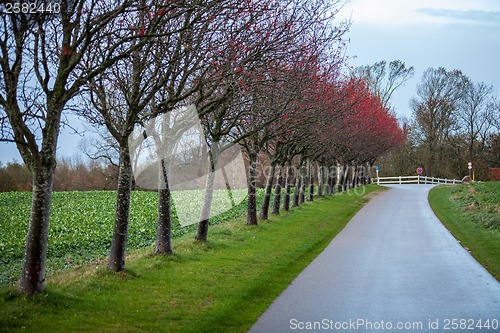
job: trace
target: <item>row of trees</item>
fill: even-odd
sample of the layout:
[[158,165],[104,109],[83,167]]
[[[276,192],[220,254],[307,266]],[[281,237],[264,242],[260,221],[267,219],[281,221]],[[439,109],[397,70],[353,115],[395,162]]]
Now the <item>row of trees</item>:
[[481,82],[474,82],[459,70],[447,70],[443,68],[430,68],[424,72],[421,83],[417,86],[417,96],[412,99],[410,105],[413,112],[412,119],[405,121],[405,127],[409,134],[406,143],[383,160],[388,172],[396,174],[410,174],[415,172],[416,166],[422,166],[426,175],[459,179],[468,174],[467,163],[472,161],[476,178],[486,180],[490,177],[489,168],[500,168],[500,101],[495,94],[492,86]]
[[[81,157],[76,156],[72,158],[65,157],[58,159],[54,177],[54,182],[53,187],[54,191],[76,191],[99,190],[112,190],[116,189],[117,170],[115,166],[111,165],[106,165],[94,160],[85,163]],[[32,173],[26,165],[14,161],[10,162],[5,165],[0,164],[0,192],[19,191],[32,191]]]
[[19,191],[30,191],[32,187],[32,179],[30,170],[24,165],[16,162],[10,162],[6,165],[0,164],[0,192]]
[[358,76],[344,76],[343,37],[349,22],[332,23],[342,4],[336,0],[237,1],[233,0],[156,1],[140,0],[130,1],[76,0],[71,2],[61,1],[61,13],[0,14],[1,31],[0,36],[0,120],[2,140],[14,142],[32,175],[33,197],[24,263],[19,288],[21,293],[32,294],[43,291],[51,196],[54,188],[58,135],[63,125],[72,126],[66,121],[68,112],[76,113],[101,133],[103,140],[88,153],[96,157],[109,156],[109,148],[116,152],[118,168],[116,213],[108,267],[116,271],[124,270],[130,199],[133,181],[134,152],[141,148],[142,138],[153,137],[157,148],[158,184],[158,221],[156,253],[172,254],[169,173],[170,161],[161,157],[170,156],[171,142],[186,128],[174,124],[173,110],[194,108],[200,120],[209,162],[203,207],[196,235],[197,240],[206,242],[208,235],[208,218],[213,190],[213,174],[222,153],[236,142],[248,156],[248,224],[257,224],[255,181],[257,156],[265,152],[269,156],[271,167],[262,218],[266,217],[275,171],[278,170],[276,193],[280,199],[281,187],[285,188],[285,202],[289,200],[293,167],[303,171],[307,165],[309,172],[301,172],[294,178],[298,205],[308,182],[310,201],[314,192],[315,176],[320,186],[317,194],[331,193],[337,185],[342,189],[366,180],[371,165],[376,158],[403,139],[404,135],[379,95],[372,90],[366,79]]

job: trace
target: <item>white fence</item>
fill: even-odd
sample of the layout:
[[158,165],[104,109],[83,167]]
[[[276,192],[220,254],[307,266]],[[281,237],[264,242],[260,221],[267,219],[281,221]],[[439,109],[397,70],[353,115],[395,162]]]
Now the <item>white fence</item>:
[[439,178],[423,176],[418,175],[416,176],[405,176],[387,177],[383,177],[375,178],[373,182],[375,182],[380,185],[381,184],[458,184],[463,182],[460,180]]

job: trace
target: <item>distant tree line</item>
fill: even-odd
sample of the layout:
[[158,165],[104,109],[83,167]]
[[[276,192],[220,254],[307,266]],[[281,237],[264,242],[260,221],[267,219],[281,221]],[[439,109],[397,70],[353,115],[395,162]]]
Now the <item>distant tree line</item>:
[[[117,173],[117,167],[111,164],[107,165],[100,162],[92,160],[85,162],[80,158],[75,157],[73,158],[63,158],[58,160],[54,178],[54,191],[78,191],[101,190],[112,190],[116,189]],[[32,191],[32,174],[28,167],[23,163],[13,161],[4,165],[0,163],[0,192],[19,191]]]
[[418,86],[416,96],[411,100],[412,118],[403,122],[403,126],[406,133],[406,140],[396,149],[380,160],[385,175],[405,175],[414,174],[417,167],[423,167],[423,175],[447,178],[461,179],[468,174],[468,162],[472,162],[475,180],[488,180],[493,178],[490,168],[500,168],[500,101],[495,94],[492,86],[482,82],[474,82],[459,70],[447,70],[443,68],[429,68],[424,73],[421,82]]
[[0,192],[21,191],[32,191],[32,175],[30,170],[23,164],[16,162],[10,162],[5,165],[0,163]]

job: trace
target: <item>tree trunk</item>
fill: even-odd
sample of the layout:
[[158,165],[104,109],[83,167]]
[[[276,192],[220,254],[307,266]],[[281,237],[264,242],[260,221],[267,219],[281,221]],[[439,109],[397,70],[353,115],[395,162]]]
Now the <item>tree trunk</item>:
[[172,242],[172,235],[171,212],[171,195],[168,180],[168,168],[165,160],[161,159],[160,172],[162,179],[160,179],[160,184],[162,185],[158,191],[158,222],[156,238],[156,244],[155,253],[160,253],[169,255],[173,255]]
[[285,181],[285,189],[283,201],[283,210],[285,211],[289,211],[290,205],[290,199],[291,185],[292,175],[291,175],[293,168],[292,164],[291,166],[291,161],[289,161],[287,165]]
[[224,180],[227,192],[229,198],[231,203],[231,207],[233,208],[236,206],[236,202],[235,202],[232,188],[224,166],[223,165],[220,169],[222,173]]
[[258,154],[254,153],[249,154],[250,163],[249,167],[248,186],[248,195],[247,218],[247,225],[257,225],[257,214],[256,191],[256,184],[257,164],[257,160]]
[[197,232],[195,236],[195,240],[203,242],[206,242],[208,238],[208,232],[210,213],[213,197],[215,177],[215,169],[218,157],[219,147],[217,142],[213,142],[209,154],[209,167],[206,182],[202,209],[200,217],[200,222],[198,223]]
[[314,173],[315,175],[314,168],[315,170],[314,165],[315,163],[311,161],[309,161],[309,188],[307,201],[313,201],[314,193]]
[[336,192],[342,192],[343,190],[342,186],[343,182],[343,168],[338,162],[336,169],[337,167],[336,184]]
[[300,176],[301,180],[300,181],[301,183],[299,195],[299,204],[300,204],[304,203],[305,199],[306,182],[307,170],[306,165],[303,165],[300,169]]
[[268,216],[270,201],[275,173],[276,167],[275,163],[271,163],[270,168],[270,172],[267,178],[264,196],[259,216],[261,220],[267,220]]
[[125,259],[130,207],[130,198],[132,186],[132,174],[131,161],[128,146],[124,145],[120,147],[120,156],[117,195],[114,229],[108,262],[108,268],[114,271],[123,271],[125,267]]
[[285,163],[281,163],[279,166],[277,180],[275,188],[275,192],[272,209],[272,214],[279,214],[280,212],[280,207],[282,190],[284,178],[283,176]]
[[346,163],[343,167],[343,175],[342,190],[345,191],[349,189],[349,165],[347,164]]
[[326,195],[331,195],[332,193],[332,187],[331,167],[325,167],[324,170],[325,173],[326,171],[326,180],[324,180],[325,184],[325,191]]
[[317,195],[319,196],[323,196],[324,182],[324,169],[323,165],[319,164],[318,167],[318,191]]
[[32,203],[23,266],[21,278],[19,285],[19,292],[30,295],[40,293],[44,291],[45,269],[50,210],[52,194],[53,178],[55,167],[55,155],[54,158],[42,159],[42,165],[33,167],[33,174]]
[[331,183],[330,185],[331,189],[331,193],[334,194],[337,192],[337,173],[338,171],[337,166],[331,166],[330,169],[330,173],[334,172],[333,170],[335,170],[335,174],[334,176],[332,173],[331,178]]
[[425,169],[426,171],[426,175],[432,177],[434,177],[435,159],[435,152],[436,148],[434,142],[434,140],[431,140],[428,144],[428,152],[429,156],[428,163]]
[[301,175],[302,171],[302,165],[303,163],[302,156],[299,160],[298,168],[296,170],[296,177],[294,195],[292,205],[292,207],[296,207],[299,206],[301,187],[302,189],[302,180],[303,180]]
[[368,166],[366,162],[365,162],[360,166],[362,171],[363,185],[367,185],[368,183],[368,170],[369,172]]
[[370,162],[366,162],[365,164],[366,166],[366,180],[367,184],[371,184],[372,180],[371,171],[371,167]]
[[357,186],[357,167],[354,161],[351,167],[351,173],[352,171],[351,180],[351,188],[356,188]]

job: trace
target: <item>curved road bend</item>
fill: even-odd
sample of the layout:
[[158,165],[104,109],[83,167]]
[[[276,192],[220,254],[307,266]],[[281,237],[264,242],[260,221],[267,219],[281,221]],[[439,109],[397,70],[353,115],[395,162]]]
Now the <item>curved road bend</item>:
[[[427,196],[433,185],[392,185],[390,190],[375,197],[365,206],[358,213],[327,247],[293,282],[274,302],[253,326],[250,332],[313,332],[317,331],[350,332],[500,332],[500,293],[500,285],[457,241],[442,225],[429,206]],[[489,324],[490,328],[480,327]]]

